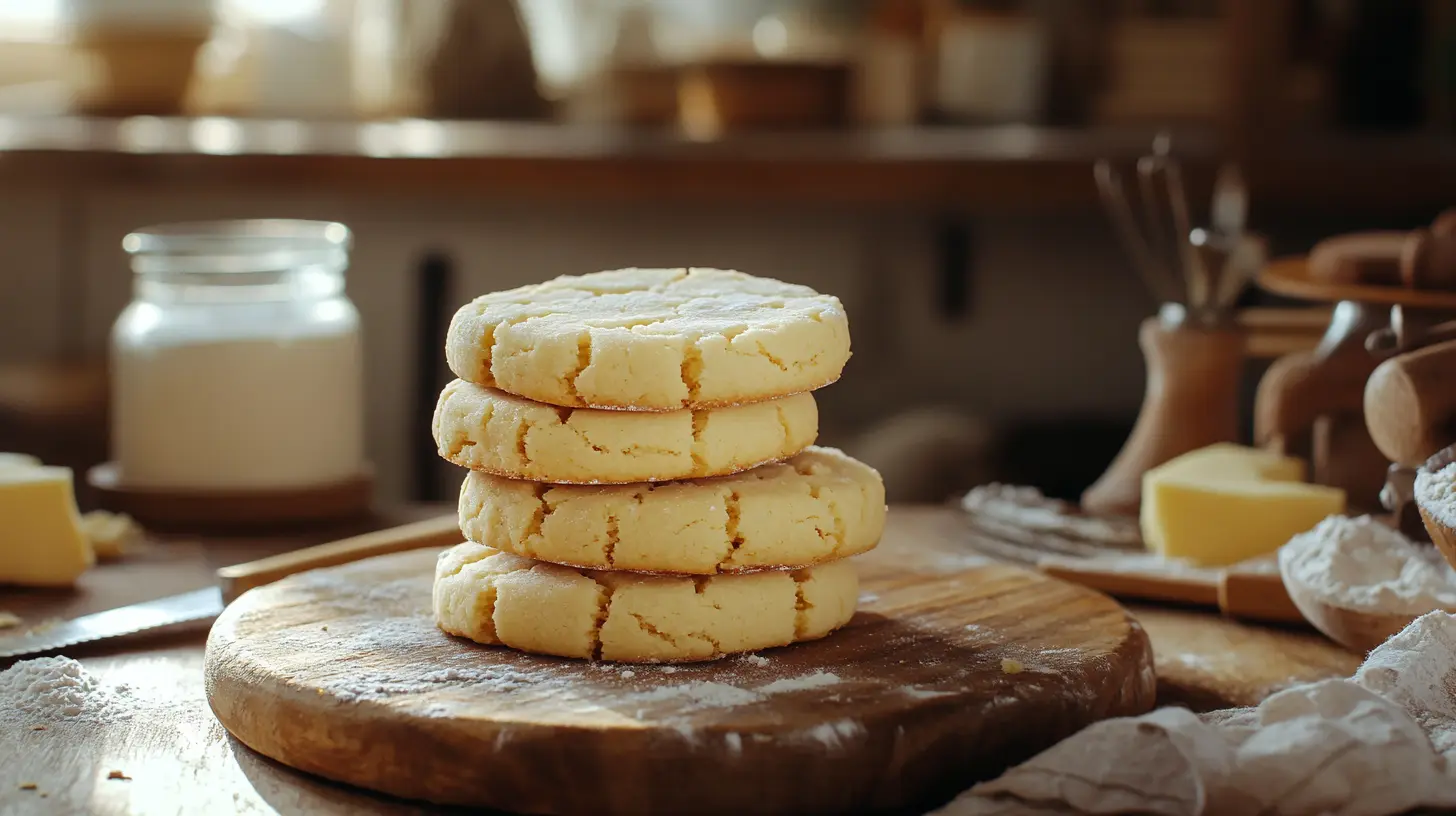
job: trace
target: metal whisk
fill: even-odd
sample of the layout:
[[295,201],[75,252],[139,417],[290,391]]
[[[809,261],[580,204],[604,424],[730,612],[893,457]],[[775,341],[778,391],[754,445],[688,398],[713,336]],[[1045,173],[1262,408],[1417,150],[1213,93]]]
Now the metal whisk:
[[1226,323],[1241,292],[1263,264],[1263,243],[1246,233],[1247,189],[1236,165],[1224,165],[1216,181],[1212,211],[1212,229],[1193,228],[1181,166],[1171,155],[1171,138],[1163,131],[1154,139],[1152,154],[1140,157],[1136,164],[1140,194],[1141,218],[1120,174],[1106,158],[1094,163],[1094,176],[1103,205],[1134,266],[1150,292],[1164,304],[1163,314],[1190,319],[1203,326]]

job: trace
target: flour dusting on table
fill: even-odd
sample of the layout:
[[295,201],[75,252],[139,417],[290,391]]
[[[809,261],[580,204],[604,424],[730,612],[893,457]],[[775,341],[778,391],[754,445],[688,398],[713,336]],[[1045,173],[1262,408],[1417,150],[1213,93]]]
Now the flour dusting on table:
[[85,669],[79,662],[67,657],[44,657],[18,662],[0,674],[0,723],[8,730],[25,725],[43,724],[65,721],[105,724],[127,716],[131,692],[127,686],[105,684]]

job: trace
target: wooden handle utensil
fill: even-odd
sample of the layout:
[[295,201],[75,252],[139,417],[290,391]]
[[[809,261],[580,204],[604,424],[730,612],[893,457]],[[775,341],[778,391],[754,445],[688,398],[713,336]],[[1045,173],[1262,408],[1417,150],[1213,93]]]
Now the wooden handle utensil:
[[217,575],[224,602],[229,603],[247,590],[271,583],[293,574],[313,569],[339,565],[380,555],[436,546],[448,546],[463,541],[457,514],[445,515],[249,562],[219,569]]
[[1099,563],[1099,559],[1048,558],[1038,563],[1036,568],[1044,574],[1094,589],[1123,600],[1165,602],[1200,607],[1216,608],[1227,617],[1256,622],[1288,624],[1305,624],[1306,620],[1290,596],[1279,573],[1235,568],[1192,572],[1172,569],[1161,571],[1154,567],[1141,571]]

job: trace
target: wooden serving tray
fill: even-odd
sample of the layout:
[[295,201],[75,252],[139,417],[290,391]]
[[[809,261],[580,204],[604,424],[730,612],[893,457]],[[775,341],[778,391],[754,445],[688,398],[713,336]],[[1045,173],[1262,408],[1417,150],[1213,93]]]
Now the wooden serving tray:
[[308,773],[406,798],[536,813],[817,813],[930,807],[1102,718],[1143,713],[1154,705],[1155,683],[1149,639],[1123,609],[1104,595],[1016,567],[992,563],[948,541],[891,534],[877,550],[856,559],[862,574],[861,609],[847,628],[820,641],[707,663],[676,666],[609,664],[535,656],[445,636],[434,626],[429,599],[437,549],[409,551],[300,574],[244,593],[220,617],[209,638],[205,666],[208,701],[224,727],[253,750]]

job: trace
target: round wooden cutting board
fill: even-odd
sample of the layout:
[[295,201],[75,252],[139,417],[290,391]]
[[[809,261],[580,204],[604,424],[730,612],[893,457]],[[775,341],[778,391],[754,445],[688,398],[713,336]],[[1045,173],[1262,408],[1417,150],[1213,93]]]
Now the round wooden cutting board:
[[861,608],[849,626],[824,640],[706,663],[675,666],[611,664],[539,657],[454,639],[435,629],[429,607],[435,549],[406,552],[298,575],[246,593],[227,609],[211,631],[206,658],[207,695],[220,722],[245,745],[296,769],[401,797],[536,813],[812,813],[921,808],[936,804],[1100,719],[1146,712],[1154,704],[1155,684],[1149,640],[1135,621],[1104,595],[966,553],[911,540],[890,540],[858,560],[862,577]]

